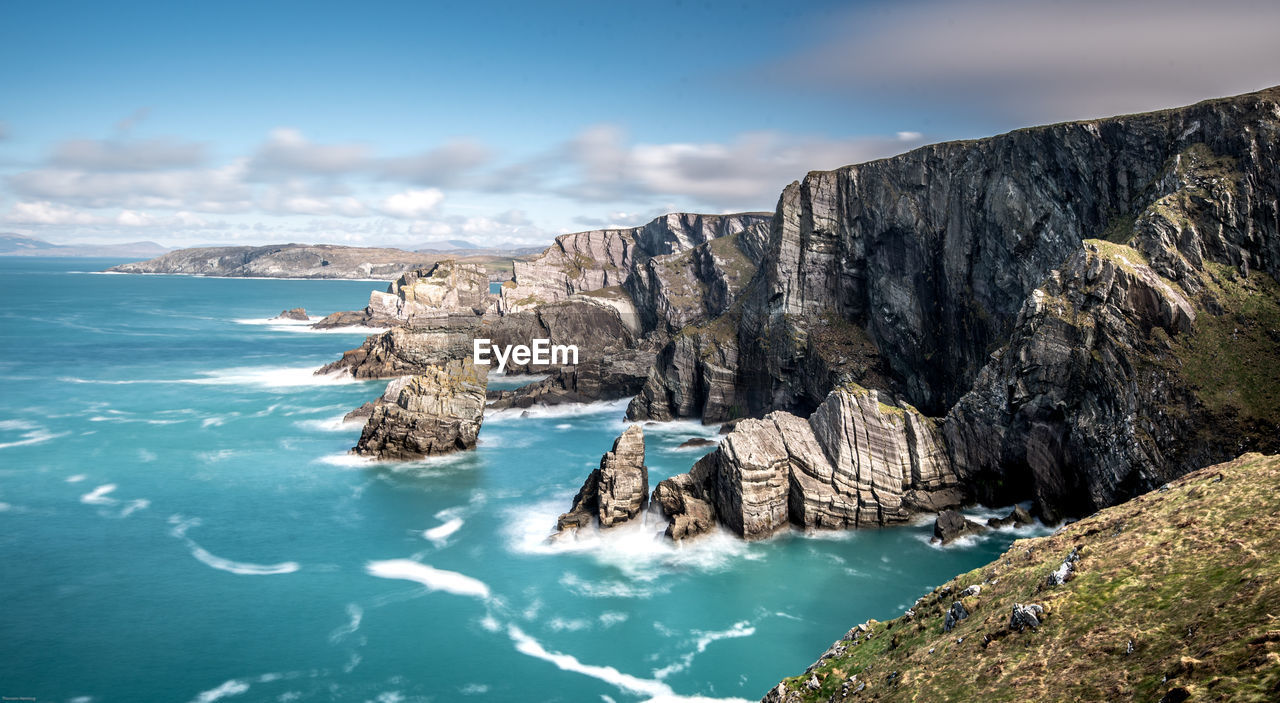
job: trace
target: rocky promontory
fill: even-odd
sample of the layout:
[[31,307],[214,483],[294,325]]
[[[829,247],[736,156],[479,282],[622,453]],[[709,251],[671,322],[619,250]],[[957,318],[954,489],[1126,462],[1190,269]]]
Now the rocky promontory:
[[356,454],[380,459],[405,460],[469,449],[475,446],[483,418],[487,377],[485,370],[474,366],[468,358],[426,369],[418,375],[402,377],[389,383],[382,397],[374,403],[358,442],[352,451]]
[[636,518],[648,505],[648,470],[644,463],[645,450],[643,429],[638,425],[633,425],[616,439],[611,450],[602,456],[599,467],[590,474],[575,497],[570,511],[560,516],[556,524],[557,535],[563,535],[596,524],[603,528],[610,528]]
[[123,264],[106,269],[116,273],[177,274],[217,277],[240,277],[392,280],[412,269],[428,267],[443,259],[455,259],[496,268],[508,269],[512,260],[525,257],[517,252],[510,255],[476,252],[422,253],[389,248],[352,247],[335,245],[290,243],[264,246],[199,247],[176,250],[146,261]]

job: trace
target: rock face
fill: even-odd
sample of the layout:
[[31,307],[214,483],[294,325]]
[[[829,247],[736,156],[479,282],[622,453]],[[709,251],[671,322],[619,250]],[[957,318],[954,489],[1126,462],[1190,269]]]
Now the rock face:
[[386,292],[373,291],[365,310],[333,313],[315,324],[318,329],[347,326],[392,327],[400,325],[430,326],[441,317],[457,313],[481,316],[493,302],[488,291],[488,275],[482,265],[446,260],[429,267],[408,271],[390,284]]
[[633,425],[614,441],[612,450],[602,456],[599,467],[590,474],[575,498],[571,510],[558,518],[557,530],[562,533],[598,523],[602,528],[610,528],[635,518],[646,508],[648,499],[648,470],[644,463],[645,451],[643,429],[638,425]]
[[771,219],[771,213],[745,213],[729,215],[706,215],[675,213],[660,217],[641,227],[624,229],[600,230],[561,235],[553,245],[532,261],[515,263],[512,282],[502,286],[501,306],[502,312],[515,312],[566,299],[571,295],[624,284],[637,267],[651,258],[686,251],[713,239],[732,235]]
[[805,528],[835,529],[902,522],[918,511],[958,504],[963,497],[935,424],[911,408],[882,403],[877,392],[854,387],[834,390],[808,421],[779,410],[760,420],[744,419],[725,438],[718,449],[697,462],[691,471],[659,483],[653,498],[670,522],[667,534],[678,540],[704,532],[719,523],[749,540],[766,537],[792,523]]
[[283,310],[275,319],[288,320],[305,321],[310,320],[305,309],[301,307],[296,308]]
[[109,271],[128,273],[160,273],[226,277],[246,277],[352,279],[370,278],[389,280],[416,266],[430,265],[438,257],[395,249],[350,247],[327,245],[284,244],[258,247],[211,247],[183,249],[167,253],[151,260],[114,266]]
[[486,373],[472,364],[468,358],[428,369],[423,374],[400,378],[389,383],[381,399],[375,403],[356,446],[352,451],[357,454],[381,459],[404,460],[474,448],[482,421],[485,399]]
[[1270,390],[1280,386],[1280,295],[1274,281],[1280,268],[1280,88],[1173,110],[1021,130],[988,139],[928,146],[899,156],[828,172],[814,172],[782,193],[759,271],[727,312],[709,322],[684,327],[658,355],[658,364],[628,411],[633,420],[690,416],[714,421],[784,410],[803,416],[813,412],[833,387],[854,383],[890,392],[933,416],[946,416],[943,435],[959,476],[985,501],[1001,504],[1034,497],[1037,511],[1049,518],[1091,512],[1200,466],[1249,450],[1280,451],[1280,402]]

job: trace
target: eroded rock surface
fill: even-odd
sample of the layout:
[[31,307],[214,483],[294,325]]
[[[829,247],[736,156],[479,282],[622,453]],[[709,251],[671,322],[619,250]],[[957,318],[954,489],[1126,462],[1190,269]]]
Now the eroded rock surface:
[[911,408],[881,402],[878,392],[852,387],[835,390],[808,420],[782,411],[739,422],[715,451],[698,461],[690,472],[659,483],[653,498],[670,522],[667,535],[679,539],[707,531],[717,523],[751,540],[766,537],[790,524],[817,529],[841,529],[906,521],[914,512],[959,503],[963,496],[934,422]]
[[596,524],[603,528],[613,527],[635,518],[645,509],[648,503],[648,470],[644,463],[645,450],[643,429],[638,425],[633,425],[616,439],[611,450],[602,456],[599,467],[590,474],[575,498],[571,510],[559,517],[556,530],[563,533]]
[[486,383],[486,372],[465,359],[430,368],[417,375],[399,378],[389,383],[382,397],[375,402],[356,446],[352,451],[358,455],[391,460],[406,460],[474,448],[483,419]]

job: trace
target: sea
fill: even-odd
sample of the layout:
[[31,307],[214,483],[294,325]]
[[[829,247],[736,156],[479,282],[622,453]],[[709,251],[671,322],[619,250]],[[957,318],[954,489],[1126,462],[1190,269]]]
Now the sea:
[[[14,258],[0,259],[0,696],[45,702],[454,701],[660,701],[757,700],[784,676],[797,675],[857,622],[895,617],[935,586],[992,560],[1018,538],[1049,532],[1044,526],[1000,530],[944,547],[929,544],[931,523],[814,536],[795,531],[750,544],[722,532],[678,546],[665,540],[657,517],[556,544],[547,539],[587,475],[627,425],[624,401],[487,413],[476,450],[413,463],[374,463],[348,454],[362,428],[342,415],[380,394],[386,383],[313,374],[374,330],[315,331],[300,323],[270,320],[283,309],[303,306],[313,317],[362,306],[386,282],[238,279],[98,273],[116,260]],[[709,447],[681,448],[690,438],[718,439],[717,427],[681,421],[645,425],[650,483],[687,470]],[[490,386],[514,388],[530,379],[504,376]],[[969,511],[979,519],[1008,510],[981,507]]]

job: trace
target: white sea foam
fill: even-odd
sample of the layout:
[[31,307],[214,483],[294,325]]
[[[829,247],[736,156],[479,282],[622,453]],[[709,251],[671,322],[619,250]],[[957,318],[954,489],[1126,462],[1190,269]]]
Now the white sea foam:
[[464,520],[459,517],[455,517],[448,520],[439,526],[425,530],[423,533],[423,537],[430,541],[438,548],[443,547],[447,544],[448,538],[459,530],[464,525]]
[[[587,403],[567,403],[547,406],[535,405],[527,409],[511,408],[486,413],[484,420],[486,424],[518,421],[522,419],[573,417],[601,415],[622,415],[631,399],[625,398],[616,400]],[[529,413],[527,417],[523,417],[525,413]]]
[[311,318],[309,317],[303,320],[298,320],[286,318],[246,318],[233,320],[236,324],[258,326],[306,326],[311,324]]
[[70,483],[77,483],[83,481],[88,477],[84,474],[76,474],[65,479],[65,482]]
[[697,654],[701,654],[713,643],[725,639],[748,637],[754,635],[756,629],[747,621],[739,621],[726,630],[706,632],[702,631],[695,631],[691,634],[697,636],[693,643],[696,649],[683,655],[675,662],[654,672],[655,678],[664,679],[670,675],[684,670],[688,668]]
[[364,383],[364,381],[345,374],[325,374],[317,375],[314,367],[236,367],[203,373],[201,378],[181,379],[174,382],[204,385],[238,385],[257,386],[276,389],[283,388],[300,388],[330,385],[343,385]]
[[610,684],[625,692],[648,697],[644,703],[711,703],[715,701],[722,703],[747,703],[742,699],[715,699],[696,696],[683,696],[676,694],[670,686],[659,680],[642,678],[621,672],[615,667],[586,664],[571,655],[549,651],[538,641],[515,626],[508,624],[507,631],[518,652],[551,663],[561,670],[581,674]]
[[207,690],[200,693],[190,703],[212,703],[226,697],[234,696],[242,694],[249,690],[249,684],[237,679],[232,679],[223,683],[216,688]]
[[236,319],[232,321],[237,324],[255,326],[264,326],[273,332],[323,334],[345,334],[366,336],[385,332],[390,328],[358,325],[345,326],[328,328],[318,328],[311,325],[323,318],[313,316],[306,320],[264,319]]
[[0,449],[37,444],[49,441],[69,434],[68,432],[54,433],[40,425],[23,420],[2,420],[0,424],[0,431],[15,432],[19,433],[20,438],[12,441],[0,443]]
[[576,535],[550,540],[549,536],[558,516],[572,499],[567,495],[561,498],[510,510],[506,522],[507,548],[516,553],[548,555],[579,553],[620,570],[633,581],[651,581],[658,578],[664,570],[696,569],[702,571],[717,571],[728,567],[736,559],[748,557],[751,545],[723,530],[717,530],[688,543],[675,543],[661,535],[666,526],[651,513],[643,513],[640,518],[606,530],[587,528],[579,530]]
[[329,641],[336,644],[358,630],[361,624],[363,615],[363,611],[359,605],[354,603],[351,603],[346,605],[346,611],[348,618],[348,623],[335,629],[329,636]]
[[348,469],[364,469],[376,464],[378,462],[371,458],[348,453],[323,456],[314,460],[315,462]]
[[298,420],[292,424],[301,429],[316,432],[349,432],[353,429],[361,427],[364,423],[361,419],[345,420],[345,412],[325,419]]
[[192,539],[186,536],[188,530],[201,524],[200,518],[185,519],[182,515],[171,515],[167,521],[174,526],[170,531],[171,535],[183,541],[196,559],[213,568],[240,575],[276,575],[296,572],[300,567],[299,563],[291,561],[265,565],[234,561],[213,555],[202,547]]
[[547,622],[547,626],[550,630],[558,632],[566,631],[573,632],[584,630],[592,627],[592,622],[584,619],[568,619],[556,617]]
[[150,505],[150,501],[146,499],[136,499],[128,502],[118,515],[121,517],[126,517],[136,511],[148,508]]
[[116,502],[114,498],[108,497],[108,494],[116,490],[117,484],[105,484],[96,488],[92,491],[81,496],[80,502],[87,504],[102,505],[114,504]]
[[608,628],[626,621],[630,618],[626,612],[607,611],[601,614],[598,618],[603,627]]
[[188,538],[187,542],[193,556],[200,561],[213,568],[240,575],[271,575],[286,574],[295,572],[301,567],[298,563],[292,561],[266,565],[232,561],[212,554]]
[[421,584],[432,590],[438,590],[458,595],[489,599],[490,589],[485,583],[460,573],[439,569],[407,559],[391,559],[393,560],[371,561],[366,564],[366,573],[381,578],[410,580]]

